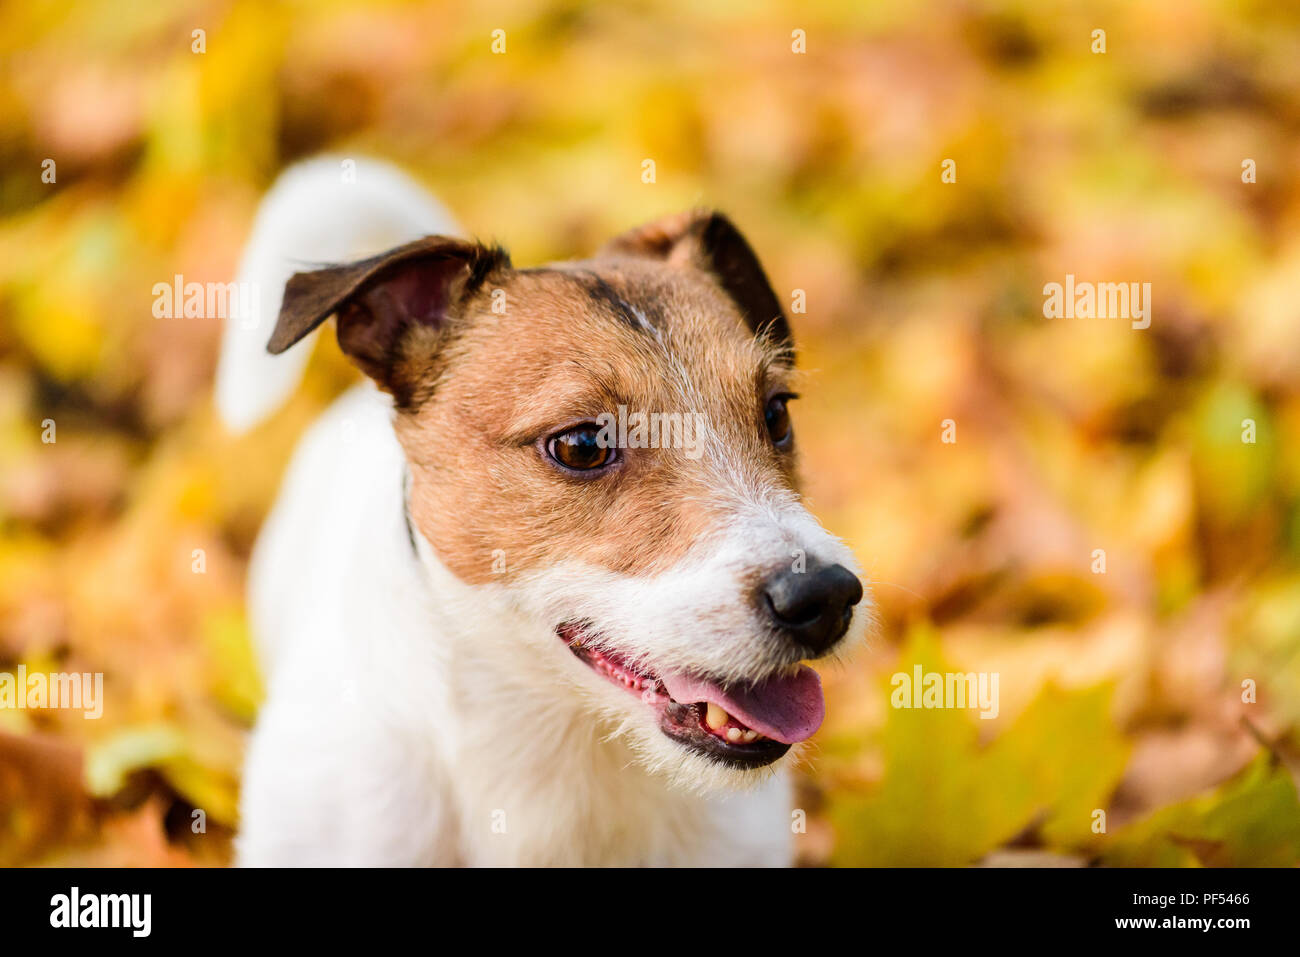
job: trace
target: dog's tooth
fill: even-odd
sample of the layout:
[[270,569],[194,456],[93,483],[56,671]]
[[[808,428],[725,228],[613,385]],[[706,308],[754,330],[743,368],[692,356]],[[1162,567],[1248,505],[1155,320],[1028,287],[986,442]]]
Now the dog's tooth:
[[745,743],[751,743],[758,738],[757,732],[750,730],[746,730],[742,736]]
[[720,730],[729,721],[729,716],[727,712],[715,704],[711,702],[707,704],[706,722],[709,727],[714,730]]
[[740,741],[743,733],[739,728],[733,727],[727,730],[727,737],[728,741],[735,743]]

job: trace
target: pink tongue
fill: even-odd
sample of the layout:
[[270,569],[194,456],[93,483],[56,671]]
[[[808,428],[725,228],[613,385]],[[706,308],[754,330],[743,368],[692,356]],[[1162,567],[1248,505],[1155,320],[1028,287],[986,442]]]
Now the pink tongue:
[[790,744],[807,739],[818,729],[824,719],[825,707],[819,675],[805,664],[794,676],[777,676],[753,686],[737,686],[727,689],[711,681],[679,673],[669,672],[660,676],[664,686],[673,699],[681,703],[711,702],[721,707],[740,722],[766,736],[783,743]]

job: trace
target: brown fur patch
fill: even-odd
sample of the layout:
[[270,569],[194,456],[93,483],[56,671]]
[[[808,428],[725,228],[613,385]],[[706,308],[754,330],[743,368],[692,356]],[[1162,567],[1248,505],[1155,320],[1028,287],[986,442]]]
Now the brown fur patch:
[[[732,509],[756,489],[794,487],[793,455],[773,448],[763,423],[766,397],[788,387],[789,355],[769,339],[756,337],[740,305],[697,260],[639,256],[625,246],[605,258],[495,275],[492,282],[506,294],[505,314],[494,313],[486,286],[461,305],[453,336],[437,346],[437,360],[408,340],[403,359],[408,377],[426,362],[421,405],[398,414],[395,428],[411,467],[410,515],[445,564],[467,583],[498,581],[565,560],[581,560],[626,574],[659,571],[680,558],[702,534],[724,522]],[[564,474],[539,451],[550,435],[613,411],[622,403],[631,411],[704,414],[713,439],[699,460],[679,448],[619,449],[620,463],[604,475],[586,479]],[[505,575],[493,574],[493,552],[504,550]]]
[[690,264],[708,273],[734,301],[742,316],[753,331],[793,357],[793,342],[788,322],[757,257],[747,241],[729,218],[717,211],[695,210],[672,216],[634,229],[610,241],[602,252],[609,254],[637,255],[661,259],[672,265]]

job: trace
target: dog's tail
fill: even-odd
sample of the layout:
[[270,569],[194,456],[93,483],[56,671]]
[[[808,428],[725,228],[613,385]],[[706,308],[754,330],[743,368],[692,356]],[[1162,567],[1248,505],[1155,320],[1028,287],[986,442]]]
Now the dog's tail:
[[284,402],[301,378],[310,350],[305,344],[276,357],[265,350],[279,314],[284,287],[291,274],[318,266],[363,258],[427,235],[460,235],[460,229],[445,209],[415,182],[392,166],[374,161],[321,156],[285,171],[261,203],[240,265],[237,289],[242,310],[227,318],[216,380],[216,404],[220,417],[233,432],[242,432],[256,425]]

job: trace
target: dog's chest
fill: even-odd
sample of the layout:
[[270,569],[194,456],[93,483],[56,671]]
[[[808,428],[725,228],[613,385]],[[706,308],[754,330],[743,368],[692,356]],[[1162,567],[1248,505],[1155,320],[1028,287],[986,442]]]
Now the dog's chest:
[[642,770],[630,750],[619,741],[593,737],[575,742],[564,752],[513,753],[501,761],[457,762],[456,799],[463,862],[474,866],[559,865],[586,866],[787,866],[791,861],[790,790],[784,777],[776,774],[755,788],[738,793],[702,795],[669,786],[662,778]]

